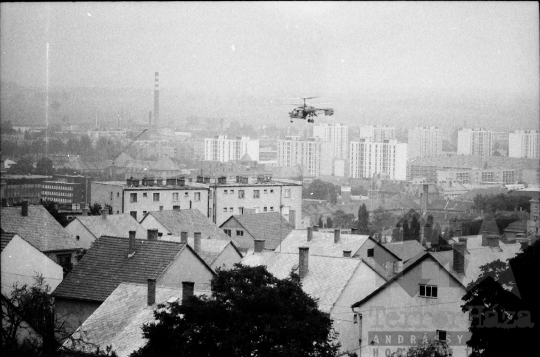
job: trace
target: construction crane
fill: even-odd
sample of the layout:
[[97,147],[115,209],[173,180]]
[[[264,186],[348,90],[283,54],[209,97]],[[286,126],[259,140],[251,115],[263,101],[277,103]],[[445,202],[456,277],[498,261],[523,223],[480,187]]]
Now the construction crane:
[[133,139],[122,149],[115,155],[112,161],[111,169],[109,174],[109,178],[111,178],[114,172],[115,175],[116,173],[116,161],[118,157],[130,147],[132,146],[135,141],[145,133],[149,129],[145,129],[140,133]]

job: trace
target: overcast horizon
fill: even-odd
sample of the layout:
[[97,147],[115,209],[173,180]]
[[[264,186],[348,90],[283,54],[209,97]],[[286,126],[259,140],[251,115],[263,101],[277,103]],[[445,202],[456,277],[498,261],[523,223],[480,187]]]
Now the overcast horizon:
[[[147,116],[151,109],[154,72],[159,72],[162,95],[163,116],[175,120],[195,114],[206,116],[275,118],[286,123],[289,107],[275,105],[281,98],[317,95],[319,102],[329,102],[337,114],[328,120],[352,123],[367,115],[371,120],[402,123],[415,118],[418,124],[445,125],[456,118],[461,123],[463,119],[499,125],[522,123],[525,128],[538,127],[539,103],[539,7],[537,2],[263,2],[256,3],[232,2],[142,3],[119,2],[115,3],[1,3],[1,80],[25,87],[55,90],[82,88],[103,88],[115,93],[125,88],[149,92],[131,106],[125,103],[137,118]],[[268,98],[264,104],[227,107],[227,101],[236,97]],[[114,111],[114,97],[109,104],[93,103],[79,109],[82,117],[88,117],[96,106],[110,107]],[[187,95],[204,93],[205,99],[196,98],[187,104]],[[72,113],[77,112],[76,104],[62,103]],[[220,99],[214,107],[211,103],[212,96]]]

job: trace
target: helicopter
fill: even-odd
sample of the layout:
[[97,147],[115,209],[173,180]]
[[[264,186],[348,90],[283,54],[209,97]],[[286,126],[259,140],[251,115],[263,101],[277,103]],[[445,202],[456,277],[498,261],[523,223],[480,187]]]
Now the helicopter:
[[304,105],[296,108],[292,110],[289,114],[292,123],[294,119],[298,119],[307,120],[308,123],[314,123],[314,117],[317,116],[317,112],[321,112],[324,111],[325,116],[330,116],[334,114],[334,109],[330,108],[314,108],[316,107],[306,105],[306,100],[316,98],[318,97],[306,97],[297,99],[303,99]]

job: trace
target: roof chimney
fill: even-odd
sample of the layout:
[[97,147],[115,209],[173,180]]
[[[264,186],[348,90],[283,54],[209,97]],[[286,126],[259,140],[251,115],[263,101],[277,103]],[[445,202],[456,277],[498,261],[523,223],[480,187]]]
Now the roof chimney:
[[338,244],[340,241],[340,229],[334,229],[334,244]]
[[22,201],[22,207],[21,212],[22,216],[26,217],[27,215],[28,217],[28,212],[29,202],[27,201]]
[[199,253],[201,249],[201,232],[195,232],[194,235],[194,249],[196,253]]
[[181,243],[188,244],[188,232],[182,231],[181,234]]
[[313,238],[313,228],[311,227],[307,227],[307,241],[310,242]]
[[353,251],[349,250],[344,250],[343,253],[343,257],[351,257],[351,252]]
[[358,229],[356,228],[351,228],[351,234],[356,235],[358,234]]
[[184,304],[186,300],[194,295],[194,282],[190,282],[184,281],[182,283],[182,304]]
[[458,239],[460,243],[464,243],[465,247],[466,250],[467,248],[467,243],[468,239],[465,237],[459,237]]
[[254,252],[257,253],[261,253],[265,248],[265,240],[257,239],[255,239],[254,242]]
[[403,268],[403,262],[400,260],[396,261],[394,261],[393,265],[394,269],[394,273],[397,274],[401,272],[402,272]]
[[132,257],[135,253],[135,239],[136,231],[129,231],[129,244],[128,257]]
[[85,208],[82,208],[82,216],[88,216],[89,210],[87,207],[83,207]]
[[308,271],[309,249],[309,247],[299,247],[299,274],[300,278],[303,278],[307,275]]
[[155,304],[156,288],[156,279],[147,279],[147,304],[148,306],[152,306]]
[[319,226],[315,225],[313,227],[313,232],[314,232],[318,231],[318,227]]
[[102,208],[101,211],[101,215],[103,219],[106,219],[107,218],[108,210],[107,208]]
[[465,253],[466,246],[464,243],[460,242],[458,243],[454,243],[452,247],[453,247],[453,269],[458,273],[464,273]]
[[492,248],[499,248],[499,236],[495,235],[488,235],[487,238],[488,246]]
[[158,230],[156,229],[148,229],[147,232],[147,239],[150,240],[157,240],[158,236]]

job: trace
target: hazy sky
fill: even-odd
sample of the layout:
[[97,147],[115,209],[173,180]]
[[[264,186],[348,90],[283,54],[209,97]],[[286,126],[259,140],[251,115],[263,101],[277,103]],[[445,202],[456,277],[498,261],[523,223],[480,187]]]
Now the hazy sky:
[[405,93],[433,91],[463,94],[487,92],[501,92],[539,96],[539,2],[513,2],[209,2],[165,3],[1,3],[1,79],[27,86],[45,86],[48,80],[51,87],[83,87],[87,86],[152,88],[154,72],[160,71],[161,88],[211,92],[220,94],[239,93],[273,97],[287,96],[347,94],[352,98],[359,93],[383,93],[387,89]]

